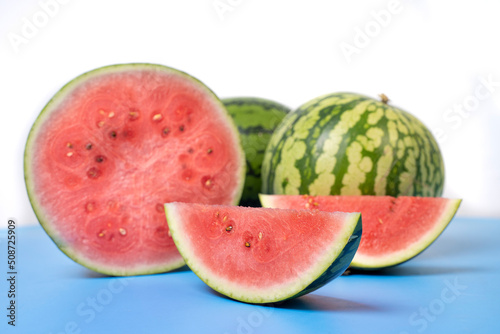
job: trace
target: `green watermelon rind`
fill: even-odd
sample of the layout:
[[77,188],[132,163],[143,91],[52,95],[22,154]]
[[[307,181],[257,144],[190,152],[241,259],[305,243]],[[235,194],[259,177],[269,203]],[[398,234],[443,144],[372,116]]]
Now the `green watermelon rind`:
[[38,204],[31,178],[34,172],[30,163],[30,153],[40,130],[43,126],[51,114],[52,107],[57,105],[65,98],[67,93],[78,87],[82,83],[91,78],[105,74],[137,69],[154,70],[177,75],[193,82],[194,83],[218,104],[220,110],[224,115],[227,121],[226,124],[231,130],[235,143],[238,143],[238,150],[240,153],[240,168],[238,180],[240,181],[233,196],[234,200],[232,204],[237,205],[243,191],[244,181],[246,172],[245,159],[237,129],[222,103],[213,91],[198,79],[182,71],[163,65],[148,63],[125,63],[105,66],[88,71],[76,77],[67,83],[61,88],[57,92],[48,102],[37,117],[28,135],[24,152],[24,176],[27,193],[30,203],[39,222],[42,227],[61,251],[74,261],[94,271],[104,274],[114,276],[147,275],[170,271],[181,267],[185,265],[184,261],[177,261],[163,265],[151,267],[146,265],[142,267],[140,266],[131,271],[126,271],[108,266],[97,266],[92,264],[93,261],[88,259],[72,249],[71,245],[64,242],[56,229],[51,226],[49,215]]
[[367,257],[361,257],[358,252],[354,258],[350,266],[355,269],[368,270],[378,270],[393,267],[404,263],[414,258],[423,252],[432,244],[433,244],[449,225],[456,213],[461,203],[461,199],[449,199],[448,204],[442,215],[438,221],[434,226],[434,228],[428,231],[418,242],[413,244],[403,251],[396,254],[391,254],[385,258]]
[[[271,194],[279,194],[340,195],[441,196],[444,185],[444,162],[437,142],[427,127],[413,115],[399,108],[357,93],[340,92],[319,96],[300,106],[287,115],[275,131],[266,150],[262,167],[262,193]],[[358,155],[371,161],[351,163],[347,151],[350,147],[355,158],[359,146],[362,150]],[[378,130],[382,130],[383,136],[379,137]],[[374,148],[367,148],[373,144]]]
[[280,289],[275,287],[268,290],[263,288],[256,291],[250,291],[239,287],[231,282],[215,276],[197,260],[187,236],[182,232],[183,216],[175,202],[165,204],[165,210],[172,237],[179,251],[188,267],[205,283],[214,290],[232,299],[251,304],[264,304],[280,302],[296,298],[316,290],[339,276],[348,268],[359,246],[362,230],[361,213],[349,213],[349,222],[345,224],[343,231],[339,232],[339,237],[316,263],[314,267],[310,269],[308,273],[293,283]]
[[350,265],[359,247],[362,236],[362,217],[360,214],[354,230],[347,243],[340,254],[332,264],[317,278],[308,286],[303,290],[297,294],[287,299],[288,300],[302,296],[320,288],[343,274]]
[[[232,117],[242,139],[242,145],[245,152],[247,166],[245,184],[239,206],[261,206],[258,197],[260,192],[261,184],[261,169],[266,147],[272,134],[281,121],[291,109],[284,105],[275,101],[263,98],[248,96],[234,97],[220,99],[231,117]],[[254,123],[249,126],[244,120],[240,120],[238,116],[243,112],[254,115]],[[259,133],[259,142],[252,141],[251,136]],[[275,124],[269,124],[268,119],[273,116],[276,121]],[[258,121],[264,117],[266,122]],[[270,137],[265,139],[264,135]]]
[[[462,199],[448,199],[448,203],[440,218],[432,230],[430,230],[418,241],[403,251],[389,255],[384,258],[370,257],[366,257],[360,256],[359,251],[354,257],[351,263],[350,267],[354,269],[365,270],[378,270],[393,267],[399,265],[412,259],[420,254],[430,246],[443,232],[450,223],[455,215],[461,203]],[[270,208],[279,207],[274,201],[275,197],[272,195],[264,194],[260,194],[261,206]]]

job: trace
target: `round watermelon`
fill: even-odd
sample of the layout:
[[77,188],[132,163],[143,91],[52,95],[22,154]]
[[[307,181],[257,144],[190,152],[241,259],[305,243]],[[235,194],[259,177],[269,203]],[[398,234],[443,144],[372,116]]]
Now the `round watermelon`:
[[207,205],[195,203],[166,203],[165,210],[174,241],[187,264],[197,276],[213,289],[235,300],[252,303],[273,303],[298,297],[316,290],[342,274],[350,264],[360,244],[362,229],[360,213],[353,213],[298,210],[288,210],[216,205]]
[[185,73],[163,66],[152,64],[121,64],[97,69],[81,75],[67,84],[49,101],[36,120],[30,132],[25,149],[25,177],[28,194],[35,213],[44,229],[62,251],[75,261],[98,272],[113,275],[133,275],[163,272],[183,266],[184,262],[170,235],[164,211],[164,203],[173,201],[196,202],[211,204],[237,204],[241,195],[245,172],[244,156],[236,128],[219,99],[201,82]]
[[362,95],[351,93],[336,93],[319,97],[306,103],[287,115],[272,136],[265,153],[262,169],[262,192],[271,194],[347,195],[441,196],[444,184],[444,167],[442,155],[434,137],[424,124],[411,114],[388,104],[386,96],[380,101]]
[[240,135],[242,146],[245,152],[247,169],[245,183],[240,205],[247,206],[259,206],[260,204],[258,196],[261,191],[261,169],[264,153],[272,133],[278,125],[290,110],[289,108],[281,104],[271,100],[253,97],[236,97],[232,98],[221,99],[228,112],[232,117],[238,129]]

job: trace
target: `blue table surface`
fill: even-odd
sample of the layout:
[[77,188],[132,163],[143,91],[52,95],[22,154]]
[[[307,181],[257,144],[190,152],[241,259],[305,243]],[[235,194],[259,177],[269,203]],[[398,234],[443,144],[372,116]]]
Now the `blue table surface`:
[[265,306],[247,304],[231,300],[214,292],[187,268],[164,274],[123,278],[106,277],[93,272],[75,263],[60,252],[39,226],[17,227],[16,327],[8,325],[9,288],[7,262],[6,229],[0,230],[0,253],[4,275],[0,284],[0,333],[181,333],[375,333],[500,333],[500,280],[500,219],[455,218],[439,238],[425,251],[414,259],[399,266],[376,272],[358,273],[340,277],[315,292],[286,303]]

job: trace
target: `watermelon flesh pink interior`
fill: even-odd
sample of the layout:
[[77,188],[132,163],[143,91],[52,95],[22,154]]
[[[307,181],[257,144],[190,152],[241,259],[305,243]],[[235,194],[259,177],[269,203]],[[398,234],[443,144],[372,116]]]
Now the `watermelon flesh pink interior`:
[[[189,267],[206,283],[217,291],[234,299],[255,303],[264,303],[280,301],[298,296],[302,292],[307,293],[317,288],[343,273],[348,266],[357,249],[361,235],[361,223],[359,213],[342,213],[312,212],[304,210],[287,210],[178,203],[166,203],[165,207],[167,218],[174,241]],[[317,279],[324,273],[326,274],[319,281]],[[348,249],[344,256],[344,249]]]
[[36,121],[29,136],[25,156],[26,183],[33,207],[42,225],[60,248],[73,259],[97,271],[115,275],[128,275],[161,272],[181,266],[183,262],[170,236],[162,204],[172,201],[193,201],[212,204],[235,204],[239,200],[244,174],[244,158],[235,129],[219,100],[203,84],[183,73],[166,67],[146,64],[109,66],[83,75],[63,88],[49,103]]
[[351,265],[355,268],[377,269],[399,264],[417,255],[429,246],[441,233],[452,219],[460,204],[460,200],[435,197],[421,197],[401,196],[396,198],[389,196],[319,196],[297,195],[261,195],[261,203],[266,207],[330,211],[361,212],[363,224],[363,238]]

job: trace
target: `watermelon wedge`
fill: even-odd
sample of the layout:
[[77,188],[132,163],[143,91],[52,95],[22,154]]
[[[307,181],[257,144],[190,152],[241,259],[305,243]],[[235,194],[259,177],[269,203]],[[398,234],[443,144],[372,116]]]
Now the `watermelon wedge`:
[[233,299],[250,303],[272,303],[297,297],[315,290],[342,274],[349,265],[358,247],[361,237],[361,221],[359,213],[344,213],[314,212],[303,210],[288,210],[181,203],[166,203],[165,208],[168,223],[174,241],[184,259],[193,272],[213,289]]
[[264,207],[279,208],[287,208],[328,211],[361,212],[363,223],[363,237],[358,250],[351,264],[352,268],[367,269],[379,269],[400,264],[416,256],[426,249],[443,231],[451,221],[459,207],[461,200],[436,197],[423,197],[401,196],[396,198],[389,196],[319,196],[297,195],[260,195],[261,202]]
[[241,195],[245,174],[245,157],[239,141],[238,132],[220,100],[200,81],[178,70],[154,64],[121,64],[97,69],[81,75],[64,86],[48,103],[35,121],[28,138],[25,150],[25,177],[27,190],[33,209],[44,229],[62,251],[75,261],[98,272],[111,275],[135,275],[163,272],[181,267],[184,263],[169,234],[163,203],[173,201],[191,201],[209,204],[237,204]]

